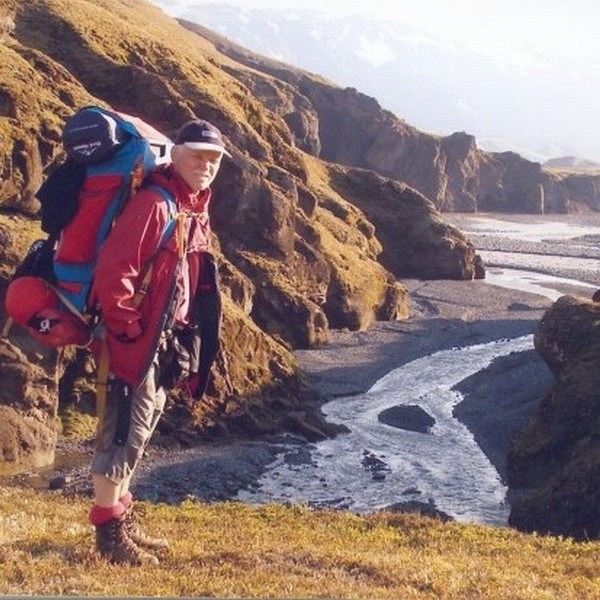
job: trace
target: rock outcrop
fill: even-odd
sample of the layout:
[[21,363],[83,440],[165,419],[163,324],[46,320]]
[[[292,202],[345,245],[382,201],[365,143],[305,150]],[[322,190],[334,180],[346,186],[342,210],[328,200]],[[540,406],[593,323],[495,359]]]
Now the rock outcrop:
[[600,353],[600,304],[583,298],[563,296],[546,312],[534,335],[534,347],[556,377],[556,385],[542,401],[533,422],[516,436],[509,453],[507,467],[509,486],[523,490],[512,503],[509,523],[519,529],[570,536],[579,539],[597,539],[600,535],[600,374],[598,364]]
[[32,349],[22,350],[4,339],[0,339],[0,380],[3,384],[0,388],[0,473],[10,464],[18,464],[22,466],[45,466],[53,462],[57,431],[56,425],[58,386],[56,352],[36,352]]

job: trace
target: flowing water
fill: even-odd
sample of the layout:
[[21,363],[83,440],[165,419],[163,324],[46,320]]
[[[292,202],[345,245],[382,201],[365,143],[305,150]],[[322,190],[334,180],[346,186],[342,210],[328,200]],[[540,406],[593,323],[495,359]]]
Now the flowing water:
[[[505,501],[506,489],[495,469],[476,443],[470,431],[453,416],[453,409],[462,399],[462,395],[452,389],[462,379],[483,369],[497,356],[532,348],[532,335],[512,340],[503,340],[469,347],[446,350],[415,360],[392,371],[380,380],[365,394],[337,399],[326,404],[323,411],[329,421],[348,425],[350,432],[313,445],[309,461],[293,461],[294,446],[281,455],[260,481],[260,491],[240,492],[239,499],[250,502],[297,502],[348,508],[357,512],[365,512],[390,505],[401,500],[414,500],[429,503],[460,520],[479,521],[497,524],[506,523],[508,509]],[[436,421],[427,434],[403,430],[379,422],[378,415],[385,409],[401,405],[419,406]]]
[[[432,505],[459,520],[501,525],[506,523],[509,510],[504,483],[467,428],[453,416],[453,409],[463,398],[453,387],[467,377],[485,368],[497,357],[533,348],[532,335],[513,339],[503,339],[480,345],[440,351],[397,368],[375,383],[365,394],[335,399],[324,406],[323,411],[329,421],[345,425],[350,432],[308,447],[289,444],[253,488],[239,492],[238,499],[249,503],[284,502],[347,508],[357,512],[366,512],[399,502],[413,500]],[[600,244],[595,234],[598,223],[548,217],[525,217],[479,216],[455,216],[460,226],[476,243],[487,267],[487,281],[492,284],[542,295],[549,299],[549,304],[564,293],[565,285],[584,289],[597,289],[593,282],[600,266]],[[378,421],[382,410],[403,405],[420,407],[436,421],[426,434],[395,428]],[[518,240],[516,253],[495,249],[503,237]],[[561,262],[559,272],[574,274],[576,278],[555,276],[552,266]],[[553,249],[562,256],[549,255]]]

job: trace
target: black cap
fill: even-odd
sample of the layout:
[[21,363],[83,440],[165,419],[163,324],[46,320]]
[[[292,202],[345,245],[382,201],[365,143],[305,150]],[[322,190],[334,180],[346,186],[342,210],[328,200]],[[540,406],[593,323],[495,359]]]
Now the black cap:
[[175,145],[184,145],[190,149],[218,151],[228,156],[232,156],[225,148],[222,135],[219,129],[207,121],[201,120],[192,120],[184,124],[180,129],[175,140]]

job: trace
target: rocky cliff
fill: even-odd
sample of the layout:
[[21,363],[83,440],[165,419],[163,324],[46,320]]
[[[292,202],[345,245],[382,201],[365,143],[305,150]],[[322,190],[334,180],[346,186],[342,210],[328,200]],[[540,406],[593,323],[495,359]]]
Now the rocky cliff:
[[509,523],[522,530],[565,535],[582,540],[600,538],[600,371],[597,366],[600,353],[600,303],[582,298],[564,295],[546,312],[534,335],[535,349],[544,360],[556,378],[556,385],[542,401],[532,424],[517,435],[509,453],[507,467],[509,485],[523,491],[512,503]]
[[[352,156],[360,155],[353,127],[352,101],[360,108],[368,100],[354,93],[345,92],[351,101],[345,108],[339,103],[339,90],[314,76],[303,75],[303,82],[318,94],[318,105],[283,78],[256,71],[217,50],[212,41],[183,26],[143,0],[30,0],[5,0],[0,7],[0,299],[2,307],[7,281],[31,241],[40,235],[35,194],[49,169],[62,160],[61,132],[65,119],[84,104],[99,104],[139,116],[169,136],[187,119],[200,116],[217,124],[225,134],[234,157],[224,164],[215,187],[212,211],[225,305],[223,352],[207,400],[199,407],[187,407],[174,398],[163,427],[180,434],[257,433],[287,429],[315,439],[332,432],[318,417],[318,400],[306,393],[291,350],[327,342],[330,328],[366,329],[375,319],[403,319],[409,312],[407,293],[398,277],[407,276],[456,279],[484,276],[482,266],[472,246],[459,231],[445,223],[434,204],[425,195],[387,174],[351,165],[351,156],[333,156],[334,146],[354,148]],[[0,345],[0,409],[3,413],[0,461],[38,464],[51,462],[59,413],[67,403],[83,403],[93,390],[78,383],[86,360],[70,351],[58,352],[37,346],[15,327]],[[393,118],[370,101],[370,110],[387,127]],[[410,128],[394,118],[393,128]]]
[[286,121],[298,146],[329,161],[376,171],[383,176],[403,181],[429,198],[439,210],[460,212],[489,211],[537,214],[600,211],[600,173],[579,173],[575,170],[558,172],[527,160],[512,152],[494,153],[479,150],[474,137],[460,131],[444,138],[423,133],[381,108],[375,100],[351,88],[341,88],[303,71],[253,53],[196,24],[185,22],[186,26],[202,35],[236,63],[227,66],[229,72]]

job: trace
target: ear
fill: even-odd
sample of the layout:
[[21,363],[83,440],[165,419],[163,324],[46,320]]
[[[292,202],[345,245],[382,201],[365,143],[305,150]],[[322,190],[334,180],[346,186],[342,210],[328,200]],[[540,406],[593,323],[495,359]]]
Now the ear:
[[177,145],[172,145],[170,153],[172,162],[175,162],[181,151],[181,147]]

